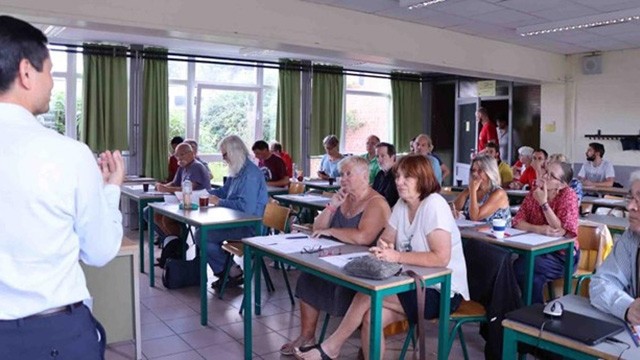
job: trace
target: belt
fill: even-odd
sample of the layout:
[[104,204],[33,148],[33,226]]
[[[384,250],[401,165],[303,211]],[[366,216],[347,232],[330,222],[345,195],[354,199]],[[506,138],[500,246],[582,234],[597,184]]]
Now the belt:
[[74,309],[79,307],[83,305],[83,301],[80,301],[75,303],[46,310],[36,314],[28,316],[22,319],[31,319],[38,318],[47,317],[59,314],[65,312],[70,312]]

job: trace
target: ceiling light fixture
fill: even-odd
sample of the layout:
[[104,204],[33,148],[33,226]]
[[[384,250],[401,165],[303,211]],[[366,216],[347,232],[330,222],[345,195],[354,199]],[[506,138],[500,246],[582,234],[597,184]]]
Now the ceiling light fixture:
[[50,38],[52,37],[56,37],[61,34],[65,29],[66,31],[66,27],[57,26],[51,25],[47,25],[43,30],[43,32],[46,36]]
[[522,37],[551,34],[566,31],[586,29],[619,24],[640,20],[640,8],[632,9],[578,18],[566,20],[533,25],[517,28],[516,30]]
[[407,0],[400,0],[400,6],[408,8],[410,10],[418,9],[446,1],[447,0],[431,0],[425,1]]
[[246,57],[249,56],[261,56],[268,55],[274,53],[274,51],[272,50],[255,48],[251,47],[243,47],[238,50],[239,54]]

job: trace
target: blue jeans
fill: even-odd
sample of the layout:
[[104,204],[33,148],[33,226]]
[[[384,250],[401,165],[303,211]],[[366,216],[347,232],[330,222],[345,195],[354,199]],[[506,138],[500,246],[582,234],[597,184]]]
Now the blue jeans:
[[[534,270],[532,292],[532,304],[544,302],[543,291],[544,283],[564,277],[565,253],[555,252],[541,255],[534,258]],[[519,257],[514,263],[514,269],[518,283],[521,289],[524,289],[524,285],[526,268],[526,264],[523,259],[523,257]],[[580,252],[575,250],[573,274],[578,264]]]
[[[209,265],[214,273],[215,274],[221,274],[224,270],[224,266],[227,256],[222,248],[222,242],[229,240],[239,240],[245,237],[250,237],[255,235],[255,229],[252,227],[243,227],[239,228],[234,228],[218,230],[210,230],[207,234],[207,260]],[[196,230],[194,242],[199,245],[200,234],[200,230]]]

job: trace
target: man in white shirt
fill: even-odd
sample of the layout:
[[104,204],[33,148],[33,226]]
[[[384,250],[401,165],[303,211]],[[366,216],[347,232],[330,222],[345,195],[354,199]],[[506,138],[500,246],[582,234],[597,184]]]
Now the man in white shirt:
[[79,261],[92,266],[103,266],[116,256],[122,241],[121,214],[118,209],[120,189],[124,176],[124,164],[120,152],[100,154],[97,167],[93,154],[87,146],[43,127],[34,116],[48,111],[53,81],[51,74],[52,65],[46,45],[47,40],[41,31],[23,21],[7,16],[0,16],[0,125],[5,143],[0,151],[0,162],[7,171],[0,179],[0,215],[0,359],[36,359],[51,358],[74,359],[102,359],[104,355],[104,333],[83,302],[91,299]]
[[578,174],[578,177],[584,186],[612,187],[615,179],[615,173],[613,164],[609,161],[604,159],[603,158],[605,152],[604,145],[595,142],[590,143],[585,155],[587,162],[584,163]]

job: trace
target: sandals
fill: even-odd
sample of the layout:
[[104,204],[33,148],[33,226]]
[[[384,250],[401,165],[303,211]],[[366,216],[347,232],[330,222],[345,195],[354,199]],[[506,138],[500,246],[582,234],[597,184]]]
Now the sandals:
[[293,356],[295,352],[295,348],[300,347],[305,347],[309,345],[311,345],[315,343],[315,339],[313,338],[303,340],[299,342],[298,342],[300,338],[298,338],[293,341],[285,344],[281,347],[280,352],[282,355],[289,356]]
[[[321,359],[322,360],[334,360],[326,354],[322,348],[320,343],[317,344],[309,346],[302,346],[298,348],[299,352],[301,353],[305,353],[312,350],[316,349],[320,353]],[[295,359],[304,360],[303,358],[298,355],[298,352],[295,352],[294,355],[297,358]]]

